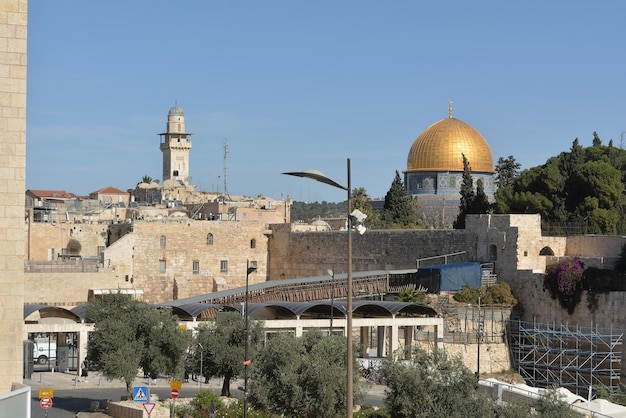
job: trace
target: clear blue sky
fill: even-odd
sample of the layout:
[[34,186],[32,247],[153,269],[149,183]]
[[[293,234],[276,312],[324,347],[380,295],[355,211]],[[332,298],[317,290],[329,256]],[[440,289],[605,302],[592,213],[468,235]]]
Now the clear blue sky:
[[228,138],[227,185],[230,195],[264,195],[314,201],[345,201],[344,191],[309,180],[285,176],[281,172],[316,168],[339,183],[346,184],[346,158],[351,158],[353,187],[364,187],[371,197],[385,197],[397,170],[402,174],[412,142],[429,125],[448,116],[448,99],[454,100],[454,116],[478,129],[490,144],[494,159],[513,155],[524,169],[544,163],[547,158],[569,149],[575,137],[585,146],[590,146],[594,130],[604,142],[626,140],[626,2],[620,1],[329,1],[169,1],[155,0],[133,1],[29,1],[27,136],[27,189],[61,189],[83,195],[103,187],[132,188],[145,175],[161,180],[162,162],[158,133],[165,131],[168,110],[176,101],[185,111],[187,132],[193,132],[190,170],[193,183],[201,190],[223,189],[224,138]]

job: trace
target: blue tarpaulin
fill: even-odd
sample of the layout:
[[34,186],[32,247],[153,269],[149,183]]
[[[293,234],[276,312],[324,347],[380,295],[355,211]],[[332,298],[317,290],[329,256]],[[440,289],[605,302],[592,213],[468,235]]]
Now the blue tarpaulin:
[[418,283],[427,289],[431,293],[437,293],[440,291],[458,291],[465,287],[481,288],[481,282],[482,272],[480,263],[476,262],[464,262],[460,263],[423,267],[420,267],[417,272]]

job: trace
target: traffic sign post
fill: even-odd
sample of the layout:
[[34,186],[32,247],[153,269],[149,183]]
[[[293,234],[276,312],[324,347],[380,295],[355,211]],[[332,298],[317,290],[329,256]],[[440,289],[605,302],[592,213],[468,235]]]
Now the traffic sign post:
[[179,393],[179,389],[175,387],[172,387],[170,391],[170,394],[172,399],[172,403],[171,407],[170,416],[173,417],[174,415],[175,405],[177,397],[178,399]]
[[43,389],[39,389],[39,397],[40,399],[47,398],[54,398],[54,390],[51,388],[41,388]]
[[133,396],[132,400],[136,402],[148,402],[150,397],[149,392],[149,388],[146,386],[134,386],[133,389]]
[[146,412],[147,412],[148,416],[150,416],[154,409],[156,404],[155,403],[145,402],[147,403],[143,403],[143,407]]
[[51,398],[47,397],[45,397],[40,399],[40,406],[44,409],[45,413],[45,415],[43,416],[47,417],[48,415],[48,409],[52,407],[53,402]]

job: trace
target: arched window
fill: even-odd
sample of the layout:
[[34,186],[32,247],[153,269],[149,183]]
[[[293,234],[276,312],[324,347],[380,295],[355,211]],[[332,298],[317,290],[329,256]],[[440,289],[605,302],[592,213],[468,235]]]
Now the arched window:
[[166,238],[163,234],[160,238],[160,246],[161,248],[165,248],[166,246]]
[[550,247],[546,246],[541,249],[539,253],[540,256],[554,256],[554,252],[553,251]]
[[206,239],[206,244],[209,245],[213,245],[213,235],[212,233],[208,233]]
[[492,261],[496,261],[497,259],[497,246],[492,244],[492,245],[489,246],[489,260]]
[[251,239],[250,244],[250,248],[254,248],[252,249],[256,248],[256,239]]

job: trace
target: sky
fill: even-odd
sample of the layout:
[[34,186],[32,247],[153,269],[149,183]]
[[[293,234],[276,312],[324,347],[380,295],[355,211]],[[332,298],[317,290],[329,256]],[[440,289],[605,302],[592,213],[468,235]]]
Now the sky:
[[489,143],[495,161],[512,155],[523,169],[534,167],[570,148],[575,137],[584,146],[591,146],[594,130],[604,142],[626,147],[626,2],[615,0],[599,1],[408,1],[331,0],[307,1],[111,0],[104,2],[77,0],[29,1],[27,104],[27,189],[55,189],[85,195],[104,187],[133,188],[145,175],[162,180],[162,159],[158,134],[165,131],[168,111],[177,102],[184,111],[187,132],[193,133],[189,172],[198,191],[227,191],[231,195],[260,195],[304,201],[345,201],[347,192],[313,180],[286,176],[280,173],[316,169],[345,187],[348,181],[347,162],[350,158],[350,188],[364,187],[371,198],[384,198],[398,170],[402,178],[411,144],[428,126],[448,116],[449,99],[453,101],[453,116],[475,127]]

